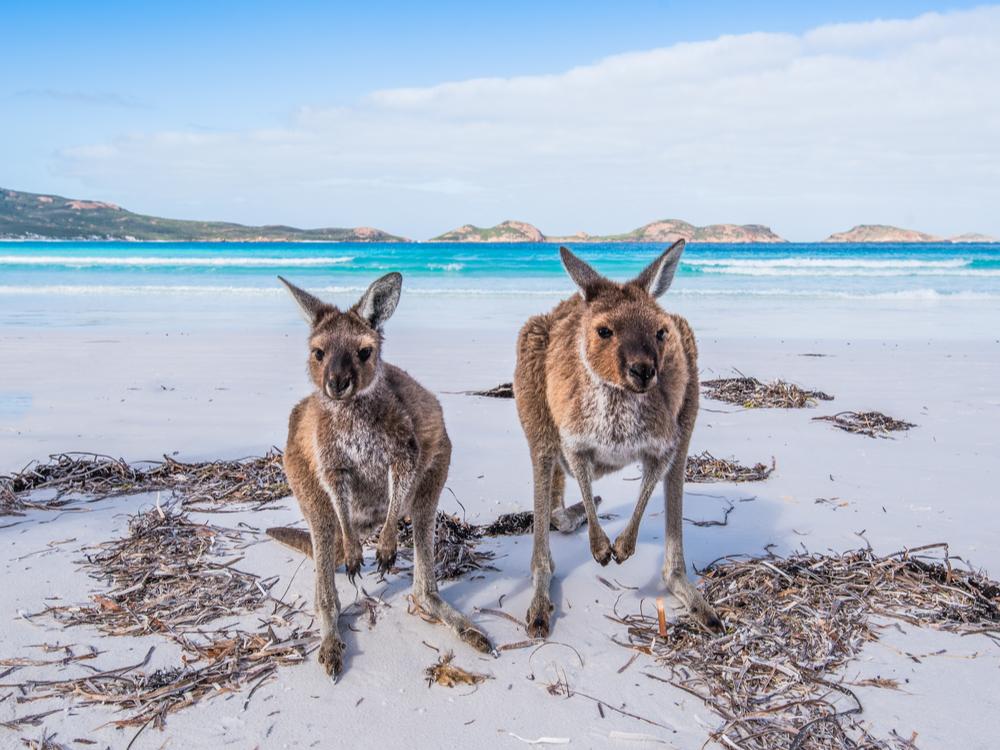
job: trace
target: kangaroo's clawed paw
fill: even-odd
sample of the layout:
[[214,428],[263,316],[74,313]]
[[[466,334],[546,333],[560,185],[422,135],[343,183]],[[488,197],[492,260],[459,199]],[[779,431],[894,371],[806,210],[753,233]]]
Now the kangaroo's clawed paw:
[[547,638],[550,632],[550,621],[554,606],[550,601],[540,604],[533,603],[529,609],[526,617],[527,631],[530,637],[543,639]]
[[499,656],[499,654],[490,640],[483,632],[471,626],[466,628],[459,633],[461,639],[478,651],[495,656]]
[[318,661],[324,668],[327,674],[335,678],[339,676],[343,670],[343,659],[344,643],[336,635],[329,635],[323,639],[318,652]]
[[609,539],[604,531],[598,528],[596,531],[592,531],[590,538],[590,545],[592,554],[595,560],[603,566],[606,566],[612,558],[613,553],[611,544]]
[[356,577],[359,575],[363,565],[363,554],[360,545],[357,545],[355,549],[351,550],[347,555],[345,562],[345,568],[350,582],[354,585]]
[[397,549],[396,545],[389,547],[384,547],[380,545],[376,550],[376,555],[377,567],[379,575],[384,577],[394,566],[397,558]]
[[617,537],[614,543],[612,551],[613,556],[616,563],[621,564],[634,554],[636,546],[636,540],[635,536],[622,534]]

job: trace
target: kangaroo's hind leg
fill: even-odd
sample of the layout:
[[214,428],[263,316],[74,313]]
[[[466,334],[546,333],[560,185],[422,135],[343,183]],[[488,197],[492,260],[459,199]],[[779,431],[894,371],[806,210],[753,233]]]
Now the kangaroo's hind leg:
[[414,562],[413,593],[417,604],[429,614],[448,626],[464,641],[480,652],[498,655],[490,639],[465,616],[445,601],[438,591],[435,575],[434,549],[436,514],[440,494],[443,489],[450,461],[451,445],[448,438],[444,436],[444,444],[438,455],[420,478],[414,497],[411,515],[413,528]]

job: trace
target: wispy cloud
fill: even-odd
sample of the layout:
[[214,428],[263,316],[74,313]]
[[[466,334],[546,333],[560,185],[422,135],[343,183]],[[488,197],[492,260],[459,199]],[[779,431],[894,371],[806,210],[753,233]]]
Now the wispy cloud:
[[429,87],[375,91],[352,107],[300,109],[285,128],[222,133],[186,132],[132,134],[106,144],[62,151],[58,168],[120,195],[143,194],[145,204],[198,194],[250,196],[240,218],[308,223],[379,223],[423,237],[466,221],[485,223],[513,216],[536,222],[549,232],[622,230],[651,219],[677,216],[701,223],[715,221],[766,222],[790,237],[809,239],[860,221],[887,221],[943,233],[969,229],[1000,233],[1000,144],[1000,6],[971,11],[821,27],[800,35],[755,33],[619,55],[557,74],[449,82]]
[[45,88],[37,88],[35,89],[24,89],[14,93],[15,97],[24,99],[47,100],[102,107],[114,107],[132,109],[149,109],[150,105],[135,97],[113,92],[64,90]]

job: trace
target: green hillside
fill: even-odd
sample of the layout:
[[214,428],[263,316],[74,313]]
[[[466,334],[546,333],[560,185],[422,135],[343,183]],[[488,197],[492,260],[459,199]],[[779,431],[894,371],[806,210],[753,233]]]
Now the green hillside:
[[210,222],[169,219],[133,213],[113,204],[95,201],[69,199],[61,196],[29,193],[0,188],[0,239],[76,239],[190,241],[320,241],[349,242],[403,242],[407,240],[376,229],[366,227],[306,229],[278,225],[252,226],[223,222]]

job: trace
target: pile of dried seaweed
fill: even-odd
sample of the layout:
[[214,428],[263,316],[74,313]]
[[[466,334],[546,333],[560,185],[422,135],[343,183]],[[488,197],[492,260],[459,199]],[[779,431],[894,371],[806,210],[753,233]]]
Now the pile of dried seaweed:
[[477,527],[481,535],[491,537],[500,536],[521,535],[531,533],[533,529],[533,511],[528,511],[503,514],[491,523]]
[[706,451],[698,455],[688,456],[686,467],[686,481],[694,483],[721,482],[749,482],[766,480],[775,469],[774,458],[770,467],[762,463],[758,463],[751,467],[740,464],[733,460],[718,459]]
[[888,437],[890,432],[909,430],[917,425],[893,418],[877,411],[861,412],[846,411],[830,416],[813,417],[813,421],[826,421],[843,430],[851,433],[865,435],[871,437]]
[[187,650],[182,666],[142,672],[154,651],[151,647],[142,663],[70,679],[25,682],[17,686],[32,691],[32,701],[71,695],[78,705],[105,705],[129,712],[127,717],[113,722],[119,728],[151,725],[161,729],[168,714],[198,702],[203,697],[234,692],[248,685],[258,686],[274,674],[279,665],[301,663],[305,657],[305,647],[314,640],[311,636],[301,637],[299,633],[282,640],[269,631],[254,633],[235,630],[226,633],[221,632],[206,644],[193,645]]
[[[460,577],[472,571],[497,570],[490,562],[496,555],[491,551],[477,549],[478,540],[483,536],[482,528],[468,523],[453,515],[438,510],[436,518],[435,549],[435,579],[440,580],[447,580]],[[413,548],[413,533],[411,521],[407,518],[399,521],[399,530],[398,543],[401,548]]]
[[[97,500],[115,496],[155,491],[170,491],[187,505],[241,503],[259,507],[291,494],[283,471],[281,451],[273,449],[263,456],[234,460],[186,463],[165,456],[163,461],[129,464],[122,459],[99,454],[75,452],[51,455],[48,462],[33,462],[16,474],[0,477],[0,515],[13,514],[28,508],[57,508],[65,505],[78,495]],[[53,494],[46,500],[28,500],[29,493],[45,490]]]
[[801,408],[814,406],[818,400],[831,401],[834,397],[821,391],[807,390],[786,381],[776,380],[766,384],[753,377],[742,376],[735,378],[726,378],[704,381],[700,384],[708,390],[704,393],[707,397],[748,408]]
[[[832,556],[801,554],[786,558],[730,559],[711,565],[705,573],[704,592],[728,626],[723,636],[708,634],[686,619],[672,626],[660,637],[656,613],[613,617],[628,628],[628,647],[653,656],[670,673],[664,678],[649,674],[693,694],[722,717],[724,722],[711,738],[735,750],[812,750],[835,748],[913,748],[911,742],[895,734],[886,740],[873,737],[858,718],[863,706],[843,678],[843,666],[860,652],[866,642],[879,638],[871,617],[885,617],[959,633],[982,632],[1000,642],[995,634],[1000,623],[1000,584],[974,572],[953,568],[946,544],[936,544],[878,558],[869,548]],[[881,687],[895,687],[891,680],[881,679],[856,683]]]
[[473,395],[482,397],[501,398],[509,399],[514,398],[513,385],[510,381],[486,390],[468,392],[468,395]]
[[[114,723],[118,726],[162,726],[167,714],[194,703],[205,696],[230,692],[245,686],[262,684],[280,665],[304,661],[307,647],[316,639],[312,631],[296,623],[299,610],[269,595],[277,578],[263,579],[232,567],[240,558],[223,559],[236,553],[242,533],[190,521],[184,513],[158,507],[130,519],[128,536],[101,545],[83,564],[93,577],[107,582],[111,589],[93,596],[94,605],[49,607],[42,612],[67,626],[90,625],[107,634],[137,636],[159,634],[182,648],[179,666],[145,672],[153,647],[140,664],[103,671],[94,671],[78,677],[43,681],[30,680],[14,685],[30,696],[19,700],[34,700],[71,695],[83,704],[111,705],[130,714]],[[256,630],[247,631],[233,624],[213,629],[210,624],[222,617],[237,618],[258,610],[269,601],[275,608]]]
[[192,522],[184,514],[158,508],[130,518],[128,536],[102,544],[96,553],[87,556],[86,567],[92,576],[111,587],[108,591],[92,596],[94,605],[49,607],[44,612],[65,625],[93,625],[107,634],[133,636],[198,627],[219,617],[236,615],[256,610],[267,597],[267,592],[277,579],[261,580],[256,576],[233,568],[240,558],[220,563],[220,557],[232,554],[241,534],[217,526]]

